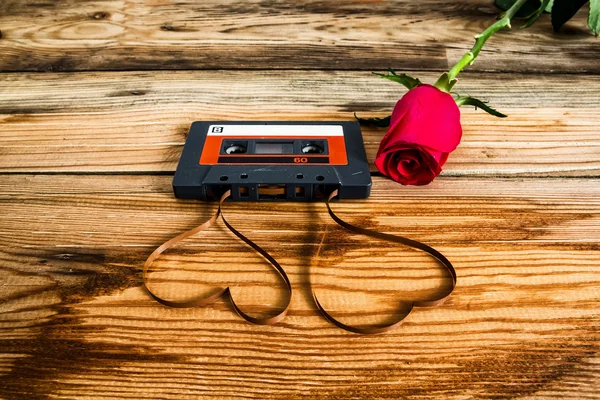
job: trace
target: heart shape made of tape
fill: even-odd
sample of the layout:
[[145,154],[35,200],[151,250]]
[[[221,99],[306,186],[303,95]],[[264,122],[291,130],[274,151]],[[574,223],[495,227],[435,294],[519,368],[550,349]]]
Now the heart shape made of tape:
[[[279,263],[267,252],[234,228],[226,219],[222,211],[223,202],[231,195],[230,189],[221,197],[218,208],[214,215],[208,220],[197,227],[183,233],[159,246],[148,258],[144,265],[142,273],[144,285],[150,296],[160,303],[167,306],[175,308],[184,308],[205,306],[212,303],[218,299],[223,297],[227,297],[237,313],[244,319],[249,322],[260,325],[272,325],[282,320],[288,312],[291,303],[292,289],[291,284],[287,275]],[[240,307],[236,304],[229,288],[229,286],[209,296],[194,299],[186,301],[175,301],[167,300],[155,294],[149,287],[149,280],[148,273],[151,265],[162,253],[171,248],[181,241],[197,233],[207,229],[216,222],[220,215],[227,228],[239,238],[251,247],[268,261],[278,273],[284,282],[288,293],[286,304],[285,308],[277,314],[269,317],[253,317],[242,311]]]
[[312,294],[315,304],[323,316],[334,325],[340,328],[354,333],[367,334],[383,333],[400,326],[412,311],[416,307],[431,307],[440,305],[445,302],[453,291],[456,285],[457,279],[456,271],[450,261],[442,254],[432,247],[420,242],[400,236],[383,233],[355,226],[344,221],[335,214],[331,208],[330,201],[338,195],[338,190],[334,190],[327,198],[326,204],[330,216],[336,223],[349,231],[357,234],[364,235],[386,241],[397,243],[424,251],[432,257],[446,269],[450,273],[452,280],[452,284],[449,292],[437,298],[433,299],[410,301],[408,311],[392,322],[388,324],[376,326],[359,327],[346,324],[333,317],[323,306],[318,299],[314,290],[312,290]]

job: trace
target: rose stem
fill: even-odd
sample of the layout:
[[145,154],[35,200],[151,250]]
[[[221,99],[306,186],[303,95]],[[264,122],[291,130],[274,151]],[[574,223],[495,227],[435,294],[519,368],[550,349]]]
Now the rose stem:
[[496,32],[505,27],[511,28],[510,22],[511,20],[517,12],[528,0],[517,0],[504,14],[502,18],[486,29],[481,33],[475,36],[476,42],[472,49],[468,52],[452,67],[448,73],[448,80],[451,81],[468,65],[472,65],[479,54],[487,40]]

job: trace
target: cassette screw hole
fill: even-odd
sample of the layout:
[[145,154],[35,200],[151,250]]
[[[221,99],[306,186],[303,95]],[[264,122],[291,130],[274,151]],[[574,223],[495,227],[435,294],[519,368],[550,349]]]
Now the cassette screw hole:
[[248,174],[244,174],[246,173],[240,175],[241,180],[242,179],[246,179],[248,178]]
[[323,153],[323,148],[315,144],[306,144],[302,149],[302,153],[307,154],[316,154]]
[[226,148],[225,151],[226,154],[237,154],[246,153],[246,147],[242,145],[236,144],[235,144]]
[[316,176],[316,180],[319,181],[323,181],[325,178],[323,176],[319,175],[320,176]]
[[220,179],[220,181],[226,181],[228,180],[228,176],[222,176],[218,179]]
[[297,179],[303,179],[304,177],[305,176],[301,173],[298,173],[296,176]]

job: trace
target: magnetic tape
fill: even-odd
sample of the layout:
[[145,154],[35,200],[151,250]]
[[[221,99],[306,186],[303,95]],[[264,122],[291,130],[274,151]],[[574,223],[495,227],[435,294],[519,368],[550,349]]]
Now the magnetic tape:
[[[219,200],[219,206],[211,218],[202,224],[162,244],[148,258],[143,267],[144,286],[154,299],[167,306],[181,308],[207,305],[222,297],[228,297],[236,312],[244,319],[255,324],[272,325],[285,317],[291,302],[292,286],[282,266],[266,251],[233,227],[227,220],[223,212],[223,203],[228,199],[243,201],[311,201],[322,197],[334,222],[350,232],[411,247],[427,253],[449,272],[452,282],[450,291],[436,299],[409,301],[409,311],[416,307],[430,307],[442,304],[453,291],[457,279],[455,270],[449,260],[434,248],[420,242],[403,237],[379,232],[355,226],[344,221],[333,212],[329,203],[333,198],[356,199],[369,197],[371,180],[359,123],[352,122],[194,122],[191,127],[173,181],[174,195],[179,198],[210,200]],[[287,306],[274,315],[262,318],[249,316],[236,305],[229,288],[225,288],[210,296],[186,301],[175,301],[164,299],[154,293],[149,286],[149,270],[154,261],[165,251],[187,238],[210,227],[220,217],[230,231],[269,262],[285,284],[287,295]],[[321,315],[336,326],[351,332],[367,334],[385,332],[401,324],[408,314],[400,316],[396,321],[380,326],[357,327],[344,324],[324,309],[313,290],[314,303]]]
[[339,197],[345,199],[367,198],[371,188],[371,180],[359,123],[352,122],[194,122],[190,129],[173,182],[174,195],[179,198],[193,198],[205,200],[218,200],[227,190],[231,190],[231,199],[238,201],[313,201],[318,193],[328,193],[338,188]]

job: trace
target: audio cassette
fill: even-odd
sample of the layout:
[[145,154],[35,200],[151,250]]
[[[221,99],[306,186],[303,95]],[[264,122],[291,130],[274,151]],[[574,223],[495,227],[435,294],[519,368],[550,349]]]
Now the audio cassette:
[[371,179],[359,122],[247,122],[197,121],[192,124],[173,180],[173,190],[177,198],[209,200],[218,200],[223,193],[231,191],[230,199],[238,201],[311,201],[323,194],[338,190],[338,197],[344,199],[368,198],[371,187]]

